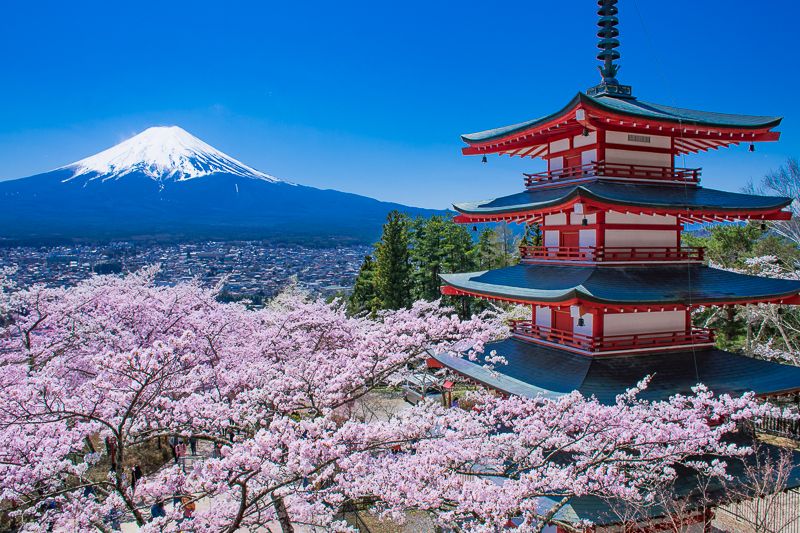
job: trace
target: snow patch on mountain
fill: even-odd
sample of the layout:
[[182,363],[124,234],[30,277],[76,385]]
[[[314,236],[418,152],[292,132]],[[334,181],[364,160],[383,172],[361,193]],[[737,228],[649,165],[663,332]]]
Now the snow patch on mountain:
[[74,170],[74,175],[62,181],[70,181],[81,176],[88,176],[89,180],[99,179],[103,181],[119,178],[132,173],[142,173],[157,181],[171,180],[184,181],[216,173],[222,173],[277,183],[283,180],[252,168],[214,148],[178,126],[152,127],[125,141],[101,152],[61,168]]

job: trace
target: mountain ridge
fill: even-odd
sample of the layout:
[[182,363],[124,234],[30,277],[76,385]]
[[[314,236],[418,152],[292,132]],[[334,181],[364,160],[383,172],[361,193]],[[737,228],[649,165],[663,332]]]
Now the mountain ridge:
[[414,216],[426,216],[443,212],[381,201],[355,194],[294,184],[255,169],[217,150],[178,127],[150,128],[128,140],[92,156],[38,175],[0,182],[0,238],[26,242],[129,239],[188,240],[211,239],[238,240],[243,239],[288,242],[372,243],[378,238],[387,213],[396,209]]

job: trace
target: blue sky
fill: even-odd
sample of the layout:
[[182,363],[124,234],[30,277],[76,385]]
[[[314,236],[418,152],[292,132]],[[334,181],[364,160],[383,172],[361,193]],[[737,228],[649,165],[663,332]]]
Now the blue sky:
[[[49,170],[102,150],[152,125],[177,124],[216,147],[254,167],[292,181],[426,207],[444,207],[455,201],[475,200],[519,191],[523,172],[542,169],[542,162],[494,157],[486,164],[460,155],[459,134],[513,123],[547,114],[598,81],[595,56],[595,2],[590,0],[475,2],[265,2],[225,1],[50,2],[13,0],[4,4],[0,27],[0,179],[16,178]],[[760,2],[709,0],[620,0],[621,82],[632,85],[640,100],[716,111],[785,116],[781,142],[760,144],[754,154],[741,147],[686,158],[686,166],[704,166],[704,185],[733,191],[800,152],[800,62],[797,58],[798,3],[787,0]]]

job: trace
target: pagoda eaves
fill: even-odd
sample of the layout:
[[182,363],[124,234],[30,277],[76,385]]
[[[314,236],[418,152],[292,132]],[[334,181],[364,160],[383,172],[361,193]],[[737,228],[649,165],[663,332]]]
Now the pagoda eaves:
[[[741,115],[691,110],[607,95],[593,96],[579,92],[566,106],[556,113],[525,122],[461,136],[462,140],[470,146],[461,149],[464,155],[501,154],[524,157],[550,157],[554,154],[552,143],[581,135],[592,137],[607,130],[617,132],[662,135],[672,140],[669,150],[672,154],[690,153],[748,142],[777,141],[781,133],[770,130],[780,124],[782,117]],[[585,141],[612,147],[619,144],[611,140],[592,138]]]

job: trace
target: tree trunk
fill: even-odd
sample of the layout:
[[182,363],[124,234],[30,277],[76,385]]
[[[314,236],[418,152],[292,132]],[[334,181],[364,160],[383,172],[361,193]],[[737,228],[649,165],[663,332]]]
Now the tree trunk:
[[288,512],[283,501],[281,497],[276,497],[273,501],[274,508],[275,508],[279,524],[280,524],[282,533],[294,533],[294,529],[291,522]]

